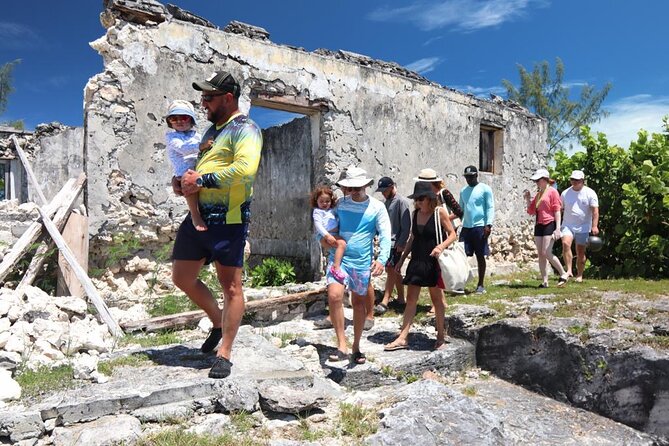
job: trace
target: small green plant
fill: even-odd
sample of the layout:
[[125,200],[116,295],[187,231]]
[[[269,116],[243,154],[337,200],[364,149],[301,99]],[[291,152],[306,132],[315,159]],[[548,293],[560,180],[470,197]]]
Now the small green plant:
[[237,432],[244,434],[249,432],[253,428],[256,423],[252,415],[248,411],[242,411],[230,413],[230,421],[232,425],[233,425]]
[[392,366],[387,365],[385,365],[381,367],[380,371],[382,375],[383,376],[387,378],[391,377],[395,377],[395,371]]
[[35,370],[25,369],[19,371],[16,376],[15,379],[22,388],[22,397],[27,398],[36,397],[47,392],[51,392],[75,387],[75,381],[73,377],[73,369],[71,365],[63,365],[52,369],[47,366],[41,366]]
[[586,342],[589,338],[589,326],[587,323],[583,325],[573,325],[567,328],[567,331],[571,334],[579,337],[582,342]]
[[141,242],[134,233],[121,233],[113,236],[111,244],[106,249],[106,257],[104,262],[104,266],[106,268],[117,265],[123,260],[125,260],[144,247]]
[[362,439],[377,432],[379,420],[378,415],[374,409],[368,409],[358,405],[343,403],[340,406],[340,427],[342,435],[346,436],[350,436],[357,439]]
[[98,371],[107,376],[111,376],[115,368],[124,366],[135,367],[139,367],[153,364],[147,354],[141,353],[137,353],[127,356],[120,357],[110,360],[98,362]]
[[654,348],[665,349],[669,349],[669,336],[661,336],[653,336],[640,338],[640,342],[644,344]]
[[148,313],[153,317],[175,314],[195,310],[198,308],[188,297],[182,294],[168,294],[157,298],[153,301],[150,308],[148,309]]
[[314,430],[311,426],[307,419],[303,418],[299,418],[299,431],[301,440],[313,442],[323,438],[327,436],[328,432],[325,430]]
[[475,386],[469,385],[470,386],[466,386],[463,390],[463,394],[464,394],[467,396],[472,397],[477,395],[477,390]]
[[410,384],[419,380],[420,378],[421,377],[415,374],[407,374],[405,378],[406,378],[405,380],[407,384]]
[[272,333],[272,336],[277,337],[281,340],[281,348],[285,347],[286,346],[293,340],[304,336],[304,333],[303,333],[302,333],[280,332],[282,333]]
[[122,347],[132,344],[138,344],[143,347],[152,347],[164,345],[177,344],[181,343],[182,339],[174,332],[170,331],[163,331],[163,332],[144,334],[137,335],[133,334],[128,334],[119,339],[118,345]]
[[200,270],[199,278],[210,290],[214,296],[222,296],[222,289],[214,266],[210,264],[211,265],[206,266]]
[[270,257],[263,260],[262,263],[251,270],[251,281],[253,287],[270,286],[280,286],[289,283],[294,282],[296,277],[293,265],[290,262],[272,257]]
[[219,436],[209,435],[202,435],[186,432],[184,429],[175,429],[163,430],[159,432],[140,439],[136,444],[139,446],[260,446],[264,444],[252,438],[242,437],[241,438],[228,433]]

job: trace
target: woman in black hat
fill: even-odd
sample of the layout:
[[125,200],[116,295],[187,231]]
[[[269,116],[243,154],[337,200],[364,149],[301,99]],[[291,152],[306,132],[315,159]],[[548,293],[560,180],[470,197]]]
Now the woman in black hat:
[[[440,271],[437,259],[443,250],[455,242],[456,235],[446,210],[442,207],[438,207],[437,197],[430,183],[422,181],[417,181],[414,187],[414,193],[407,198],[414,199],[416,209],[413,214],[411,234],[400,259],[395,268],[399,271],[410,251],[411,259],[404,276],[403,284],[408,285],[406,304],[401,331],[395,340],[385,346],[384,350],[390,351],[408,348],[408,336],[416,312],[418,297],[422,287],[428,287],[431,299],[435,309],[437,338],[434,348],[438,349],[445,344],[444,316],[445,308],[442,291],[437,285]],[[437,228],[441,228],[443,243],[437,244]],[[435,223],[435,216],[439,217],[439,222]]]

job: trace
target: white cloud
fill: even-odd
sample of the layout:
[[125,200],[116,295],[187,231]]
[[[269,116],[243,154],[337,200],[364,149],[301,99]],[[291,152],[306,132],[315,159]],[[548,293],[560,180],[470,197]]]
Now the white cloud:
[[442,60],[438,57],[431,57],[417,60],[405,66],[408,69],[417,72],[422,75],[430,72],[434,70],[435,68]]
[[367,16],[370,20],[385,22],[409,22],[414,24],[422,30],[427,31],[448,27],[463,32],[469,32],[484,28],[496,26],[523,16],[531,5],[541,6],[546,4],[548,0],[451,0],[431,1],[420,0],[408,6],[393,9],[389,8],[378,8]]
[[450,87],[462,92],[467,93],[474,94],[472,95],[488,98],[490,94],[500,95],[501,96],[505,94],[506,92],[505,88],[501,86],[483,87],[479,87],[468,85],[450,85]]
[[662,118],[669,114],[669,96],[654,96],[647,94],[640,94],[623,98],[603,107],[610,115],[591,126],[593,132],[601,132],[605,134],[610,144],[616,144],[625,148],[629,147],[630,142],[637,139],[637,133],[641,128],[651,133],[662,133]]
[[41,40],[37,34],[29,28],[21,24],[6,22],[0,22],[0,49],[12,50],[19,49],[34,48],[40,44]]

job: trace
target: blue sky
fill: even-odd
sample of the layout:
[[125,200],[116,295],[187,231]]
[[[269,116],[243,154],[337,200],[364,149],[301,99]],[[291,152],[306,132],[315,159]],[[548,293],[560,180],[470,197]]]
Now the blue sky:
[[[222,28],[232,19],[264,27],[268,30],[272,41],[313,50],[318,48],[343,49],[404,65],[443,85],[484,96],[493,93],[503,95],[501,79],[518,82],[517,63],[529,68],[536,62],[560,57],[566,65],[566,80],[577,88],[585,82],[600,87],[610,81],[614,86],[603,106],[611,115],[594,127],[608,134],[609,140],[627,147],[639,128],[659,132],[662,116],[669,114],[669,60],[667,56],[669,0],[647,0],[636,2],[625,0],[441,0],[369,1],[258,0],[251,2],[234,2],[219,0],[170,0],[174,4],[205,17]],[[21,62],[14,72],[15,92],[10,96],[8,110],[0,117],[0,121],[23,119],[29,129],[41,122],[59,121],[72,126],[83,125],[83,88],[90,77],[102,70],[102,58],[87,44],[103,35],[105,31],[98,21],[103,0],[72,0],[61,2],[24,0],[5,4],[0,19],[0,64],[19,58]]]

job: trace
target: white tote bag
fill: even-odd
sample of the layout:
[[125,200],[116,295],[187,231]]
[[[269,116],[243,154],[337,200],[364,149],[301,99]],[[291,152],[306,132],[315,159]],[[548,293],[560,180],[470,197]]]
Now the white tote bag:
[[[466,284],[473,276],[466,254],[463,242],[455,242],[442,251],[438,259],[441,277],[447,291],[463,290]],[[443,243],[443,238],[439,212],[439,208],[437,208],[434,215],[437,244]]]

